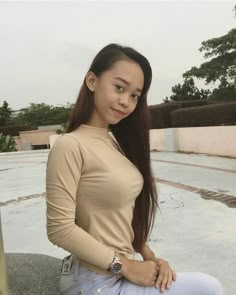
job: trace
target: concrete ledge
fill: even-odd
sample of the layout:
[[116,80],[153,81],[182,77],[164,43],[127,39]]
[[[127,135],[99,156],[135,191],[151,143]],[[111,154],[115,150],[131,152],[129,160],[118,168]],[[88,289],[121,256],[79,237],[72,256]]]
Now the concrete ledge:
[[21,151],[5,152],[0,153],[0,156],[18,156],[22,155],[37,154],[45,154],[49,153],[49,149],[38,149],[40,150],[35,150]]
[[50,256],[38,254],[9,253],[5,253],[8,275],[9,290],[11,295],[59,295],[59,282],[61,266],[61,260]]

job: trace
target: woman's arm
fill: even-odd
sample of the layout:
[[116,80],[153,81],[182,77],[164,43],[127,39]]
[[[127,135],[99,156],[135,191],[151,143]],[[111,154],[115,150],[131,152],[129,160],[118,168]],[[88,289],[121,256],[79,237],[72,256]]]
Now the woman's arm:
[[114,251],[99,242],[76,224],[75,222],[77,201],[76,202],[76,197],[83,165],[83,159],[79,142],[71,136],[65,135],[57,140],[50,152],[47,164],[46,179],[46,194],[47,216],[47,234],[50,241],[54,244],[73,254],[80,259],[106,270],[113,259],[114,255]]

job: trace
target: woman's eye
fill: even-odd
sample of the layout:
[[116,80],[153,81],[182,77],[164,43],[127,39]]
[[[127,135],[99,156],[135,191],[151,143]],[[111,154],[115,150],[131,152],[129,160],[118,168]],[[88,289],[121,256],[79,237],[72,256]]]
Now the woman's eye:
[[119,85],[116,85],[117,90],[119,91],[123,91],[124,89],[125,88]]
[[139,99],[139,95],[137,95],[133,94],[132,97],[132,98],[136,100]]

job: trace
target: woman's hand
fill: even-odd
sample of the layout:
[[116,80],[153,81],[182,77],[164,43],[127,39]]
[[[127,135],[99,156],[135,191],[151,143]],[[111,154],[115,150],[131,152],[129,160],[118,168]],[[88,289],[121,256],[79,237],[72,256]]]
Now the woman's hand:
[[156,257],[155,262],[158,268],[158,274],[155,285],[157,289],[159,286],[162,293],[165,289],[169,289],[171,287],[172,281],[175,281],[176,279],[176,275],[175,271],[172,270],[167,261],[164,260]]
[[131,282],[142,286],[154,286],[156,282],[157,277],[158,269],[159,268],[156,262],[152,261],[143,261],[129,260],[123,257],[121,257],[122,266],[122,270],[121,275]]
[[155,285],[156,287],[160,287],[160,289],[163,293],[165,289],[169,289],[171,286],[172,281],[175,281],[176,279],[176,275],[175,271],[172,270],[169,265],[168,262],[163,259],[162,259],[155,257],[155,253],[150,249],[148,245],[144,245],[144,246],[140,254],[142,255],[144,261],[146,261],[151,260],[155,262],[158,267],[158,274]]

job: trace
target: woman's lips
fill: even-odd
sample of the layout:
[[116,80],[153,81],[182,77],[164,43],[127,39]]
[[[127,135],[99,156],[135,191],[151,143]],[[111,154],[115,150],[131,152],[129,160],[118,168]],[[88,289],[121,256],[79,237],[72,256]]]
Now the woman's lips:
[[119,110],[115,109],[112,108],[113,111],[117,114],[121,116],[124,116],[128,113],[123,112]]

